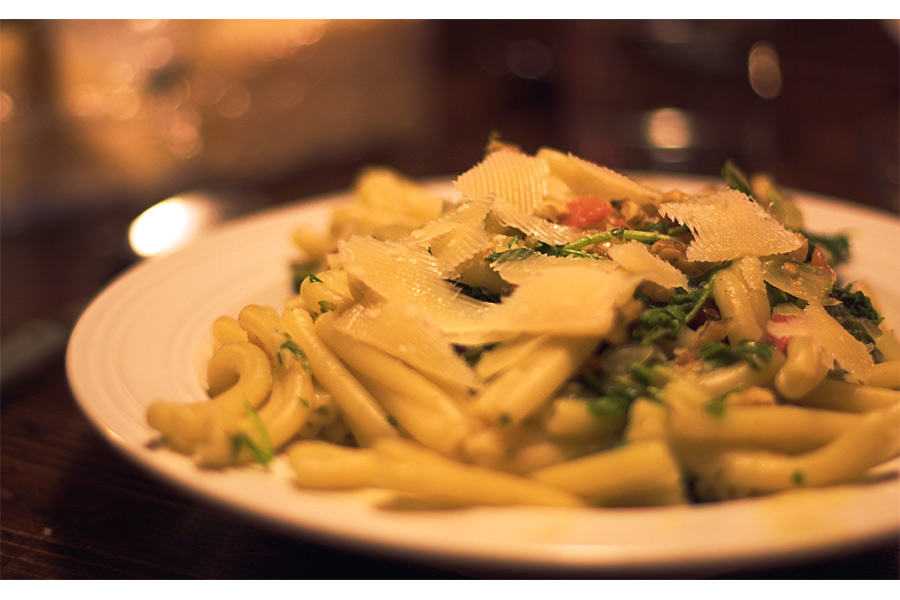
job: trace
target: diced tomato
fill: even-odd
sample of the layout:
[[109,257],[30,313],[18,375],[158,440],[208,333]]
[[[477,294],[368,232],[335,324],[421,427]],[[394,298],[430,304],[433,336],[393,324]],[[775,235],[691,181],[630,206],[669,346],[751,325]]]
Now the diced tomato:
[[606,217],[614,210],[610,201],[591,196],[587,196],[574,199],[566,204],[567,214],[563,219],[563,223],[570,226],[583,229],[601,224]]
[[814,248],[810,258],[810,263],[811,265],[827,269],[830,272],[832,283],[836,283],[836,274],[835,272],[828,262],[827,258],[820,248]]
[[[786,351],[786,347],[790,337],[779,337],[771,336],[776,348],[782,353]],[[773,315],[771,320],[775,322],[785,322],[794,318],[790,315],[777,314]]]

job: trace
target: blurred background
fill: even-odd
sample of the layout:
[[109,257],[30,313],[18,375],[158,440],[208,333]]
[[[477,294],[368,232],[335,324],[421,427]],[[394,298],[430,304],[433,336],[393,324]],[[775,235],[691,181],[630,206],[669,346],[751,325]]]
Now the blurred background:
[[[300,551],[296,545],[233,522],[222,528],[220,515],[143,480],[91,427],[72,399],[61,358],[71,325],[89,300],[122,269],[155,251],[129,242],[129,227],[144,211],[168,198],[197,198],[209,221],[348,187],[362,165],[383,163],[417,178],[455,175],[477,163],[492,132],[530,152],[546,144],[618,169],[715,175],[729,157],[749,171],[770,171],[785,185],[839,197],[897,216],[900,137],[900,25],[897,20],[564,21],[560,20],[275,20],[1,20],[0,26],[0,338],[2,342],[2,476],[4,577],[245,576],[277,548]],[[856,577],[887,572],[896,579],[897,543],[853,561],[846,572]],[[143,516],[176,513],[159,536],[172,540],[165,553],[133,544],[128,531],[144,531]],[[241,548],[235,560],[222,562],[212,548]],[[186,538],[211,540],[201,553],[179,543]],[[162,231],[175,231],[178,214],[162,213]],[[297,560],[278,562],[296,577]],[[329,555],[303,564],[324,568]]]
[[531,151],[548,144],[618,169],[667,171],[715,175],[728,157],[750,171],[769,170],[784,184],[831,195],[897,213],[900,83],[900,24],[887,20],[576,21],[529,20],[0,20],[0,226],[2,241],[2,331],[32,316],[60,312],[60,288],[81,301],[136,257],[123,232],[142,211],[166,198],[192,189],[215,202],[214,219],[349,186],[360,166],[385,163],[417,178],[457,174],[477,163],[492,132]]
[[618,169],[667,171],[714,175],[729,157],[749,171],[770,170],[783,184],[837,196],[897,214],[900,83],[900,26],[896,20],[575,21],[529,20],[3,20],[0,24],[0,192],[3,281],[2,325],[53,309],[61,285],[78,297],[89,296],[117,270],[136,258],[122,232],[142,211],[166,198],[192,189],[213,198],[220,218],[318,193],[346,188],[359,168],[370,163],[388,164],[416,178],[456,174],[477,163],[492,132],[531,151],[548,144]]
[[478,160],[491,130],[531,151],[541,144],[553,145],[615,167],[715,174],[725,158],[733,157],[748,169],[769,169],[790,184],[896,210],[898,182],[898,26],[896,21],[351,21],[251,21],[229,20],[143,21],[42,21],[2,21],[0,95],[2,224],[4,233],[35,227],[49,219],[69,218],[103,206],[145,207],[178,190],[197,185],[238,186],[264,192],[276,201],[317,188],[316,183],[346,185],[348,174],[366,162],[388,162],[413,175],[455,174]]

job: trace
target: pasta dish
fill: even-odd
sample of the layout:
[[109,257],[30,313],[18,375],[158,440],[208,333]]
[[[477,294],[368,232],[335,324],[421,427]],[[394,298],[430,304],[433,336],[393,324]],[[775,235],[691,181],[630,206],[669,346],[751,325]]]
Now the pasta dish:
[[698,194],[653,188],[613,170],[547,147],[529,154],[515,146],[492,139],[483,160],[453,180],[453,193],[443,195],[388,168],[373,167],[360,173],[353,187],[354,202],[335,208],[327,231],[298,224],[293,237],[300,256],[292,270],[295,292],[279,307],[251,304],[210,324],[215,347],[207,366],[208,399],[158,399],[149,406],[146,419],[165,445],[208,469],[246,468],[285,459],[300,488],[327,490],[381,489],[399,505],[438,507],[501,505],[623,507],[719,501],[825,486],[867,483],[876,467],[900,455],[900,344],[862,282],[839,282],[835,269],[850,256],[846,236],[807,232],[798,208],[769,175],[747,175],[729,160],[722,169],[722,182]]

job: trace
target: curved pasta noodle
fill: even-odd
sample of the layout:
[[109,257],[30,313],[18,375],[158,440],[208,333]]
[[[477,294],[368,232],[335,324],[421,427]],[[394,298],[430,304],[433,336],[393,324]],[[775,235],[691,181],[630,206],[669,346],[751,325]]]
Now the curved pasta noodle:
[[354,341],[335,329],[331,315],[322,315],[314,324],[315,331],[328,347],[363,381],[382,407],[410,434],[424,445],[446,454],[452,454],[470,430],[468,419],[457,403],[446,392],[419,373],[395,358],[377,349]]
[[472,403],[472,410],[488,423],[508,425],[519,422],[549,401],[553,393],[583,362],[599,343],[597,338],[568,338],[550,337],[543,340],[529,357],[504,372],[482,390]]
[[786,347],[786,360],[775,376],[774,384],[779,393],[787,399],[795,399],[804,396],[822,382],[827,374],[828,368],[820,348],[807,336],[795,336],[788,341]]
[[666,426],[666,431],[670,439],[682,443],[711,445],[720,449],[737,447],[769,450],[789,454],[796,454],[816,449],[828,443],[858,423],[861,417],[857,414],[810,409],[790,406],[730,406],[720,415],[715,415],[699,407],[675,406],[671,407]]
[[534,479],[588,499],[591,503],[603,506],[642,506],[660,504],[675,504],[685,502],[680,467],[665,442],[660,440],[634,441],[618,448],[576,459],[534,471],[529,475]]
[[741,497],[807,487],[821,487],[859,480],[869,468],[876,466],[895,454],[900,446],[900,411],[897,407],[864,415],[860,421],[827,444],[815,450],[794,456],[761,451],[727,451],[709,458],[691,461],[691,466],[716,490],[716,494],[726,497]]
[[208,379],[212,396],[211,401],[186,403],[169,400],[158,400],[148,408],[147,417],[149,425],[161,433],[175,447],[186,452],[192,451],[210,435],[209,422],[236,419],[262,404],[268,396],[272,385],[271,363],[263,350],[250,342],[237,342],[223,346],[214,352],[208,364]]
[[387,414],[369,393],[319,338],[315,332],[312,319],[308,313],[298,310],[288,310],[282,318],[285,328],[307,356],[313,375],[332,396],[338,405],[350,429],[361,444],[366,445],[383,436],[397,436],[397,431],[389,422]]
[[223,346],[212,355],[208,363],[207,376],[210,392],[213,397],[213,402],[228,411],[238,413],[244,411],[247,404],[254,408],[258,407],[266,398],[271,388],[272,378],[270,358],[257,346],[249,342],[238,342]]

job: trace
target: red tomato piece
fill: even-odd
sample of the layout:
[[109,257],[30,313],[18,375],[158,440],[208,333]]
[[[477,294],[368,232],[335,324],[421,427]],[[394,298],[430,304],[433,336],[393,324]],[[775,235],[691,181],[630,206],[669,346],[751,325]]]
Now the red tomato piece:
[[[776,349],[782,352],[782,353],[786,351],[786,347],[790,337],[780,337],[770,336],[775,345]],[[795,318],[789,315],[775,314],[777,315],[773,315],[771,320],[774,322],[785,322]]]
[[614,210],[610,201],[591,196],[575,198],[567,203],[566,207],[568,215],[564,217],[563,222],[567,225],[583,229],[601,224],[606,217]]

